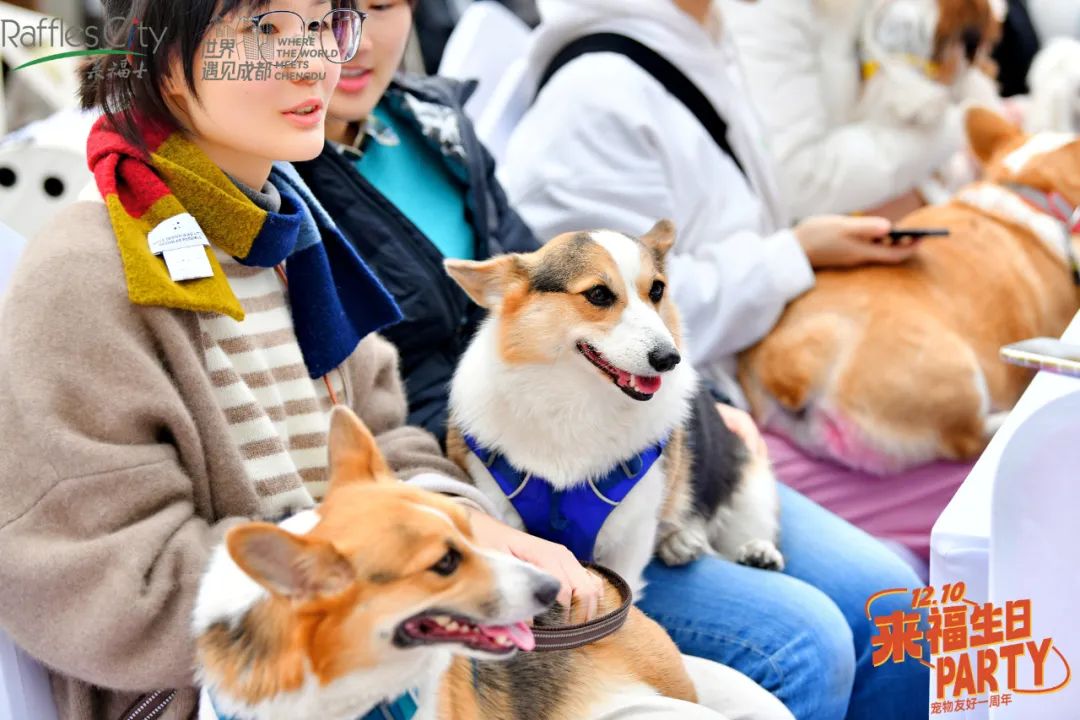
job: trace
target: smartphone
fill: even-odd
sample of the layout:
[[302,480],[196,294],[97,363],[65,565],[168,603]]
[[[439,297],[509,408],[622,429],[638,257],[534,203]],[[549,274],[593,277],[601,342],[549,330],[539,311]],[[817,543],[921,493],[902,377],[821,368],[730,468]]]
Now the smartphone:
[[1000,352],[1002,359],[1011,364],[1077,377],[1080,377],[1080,345],[1069,344],[1057,339],[1045,337],[1039,337],[1025,340],[1002,347]]
[[894,228],[887,233],[887,237],[894,239],[899,239],[903,237],[921,238],[928,237],[949,236],[951,231],[947,228]]
[[898,244],[903,238],[910,238],[912,242],[917,242],[927,237],[941,237],[950,235],[950,230],[946,228],[894,228],[885,234],[878,242],[890,245]]

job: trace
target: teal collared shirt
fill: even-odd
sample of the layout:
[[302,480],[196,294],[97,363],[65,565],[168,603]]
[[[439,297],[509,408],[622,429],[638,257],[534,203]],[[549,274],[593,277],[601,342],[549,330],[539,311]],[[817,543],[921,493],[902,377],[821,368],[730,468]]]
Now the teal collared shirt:
[[354,162],[356,169],[430,240],[446,258],[475,259],[475,235],[466,215],[466,186],[449,171],[444,160],[427,142],[418,130],[380,105],[373,113],[378,128],[365,143],[363,155]]

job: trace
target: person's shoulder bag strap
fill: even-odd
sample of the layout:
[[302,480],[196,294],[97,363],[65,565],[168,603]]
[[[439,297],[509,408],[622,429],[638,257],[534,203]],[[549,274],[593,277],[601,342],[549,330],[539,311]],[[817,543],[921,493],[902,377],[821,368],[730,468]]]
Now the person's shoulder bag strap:
[[706,130],[720,150],[732,160],[744,176],[749,178],[742,164],[727,139],[728,125],[712,104],[697,86],[673,64],[649,47],[629,37],[614,33],[597,33],[583,36],[571,42],[554,57],[543,73],[537,87],[537,94],[560,69],[574,59],[586,54],[602,52],[616,53],[625,56],[647,72],[662,85],[692,113]]

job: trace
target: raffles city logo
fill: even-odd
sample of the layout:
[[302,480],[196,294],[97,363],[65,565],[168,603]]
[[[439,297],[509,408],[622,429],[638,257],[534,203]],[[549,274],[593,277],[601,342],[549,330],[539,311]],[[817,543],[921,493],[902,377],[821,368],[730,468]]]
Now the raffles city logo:
[[12,71],[63,58],[102,55],[125,55],[133,66],[135,57],[142,57],[146,54],[134,48],[157,50],[165,33],[140,24],[137,19],[129,24],[126,18],[112,18],[99,25],[75,26],[54,17],[42,17],[35,23],[24,23],[10,18],[0,20],[0,48],[18,48],[36,53],[42,48],[51,48],[59,51],[32,59],[16,67]]

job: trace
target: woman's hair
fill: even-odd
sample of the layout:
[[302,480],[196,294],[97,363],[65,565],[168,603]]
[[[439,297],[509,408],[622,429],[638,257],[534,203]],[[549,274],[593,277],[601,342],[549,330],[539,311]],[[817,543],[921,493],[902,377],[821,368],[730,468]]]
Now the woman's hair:
[[217,18],[239,9],[256,11],[270,0],[103,0],[104,26],[99,34],[99,49],[126,50],[142,55],[111,54],[99,56],[83,66],[79,95],[83,108],[103,110],[118,131],[130,142],[140,147],[144,145],[131,115],[125,112],[131,108],[147,119],[175,127],[180,125],[166,103],[162,90],[173,59],[180,58],[186,84],[194,96],[196,55],[204,37]]
[[[204,37],[219,18],[239,10],[253,15],[269,4],[271,0],[103,0],[104,27],[100,29],[98,49],[123,50],[142,55],[109,54],[99,56],[82,67],[79,97],[84,109],[102,109],[122,136],[137,147],[146,148],[129,110],[136,110],[143,118],[173,127],[179,127],[162,94],[165,78],[175,58],[180,60],[185,83],[195,98],[195,68],[198,51]],[[356,9],[355,0],[332,0],[332,7]],[[235,37],[235,33],[223,33],[223,37]]]

